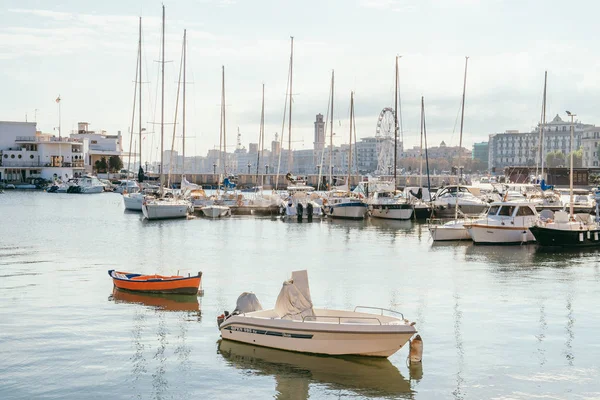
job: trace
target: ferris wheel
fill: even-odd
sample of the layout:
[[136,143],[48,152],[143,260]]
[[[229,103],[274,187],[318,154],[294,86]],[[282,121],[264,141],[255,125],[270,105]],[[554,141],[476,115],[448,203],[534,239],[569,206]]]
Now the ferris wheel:
[[379,114],[376,128],[377,162],[377,174],[389,174],[391,169],[394,167],[394,142],[395,124],[396,124],[394,111],[391,107],[386,107]]

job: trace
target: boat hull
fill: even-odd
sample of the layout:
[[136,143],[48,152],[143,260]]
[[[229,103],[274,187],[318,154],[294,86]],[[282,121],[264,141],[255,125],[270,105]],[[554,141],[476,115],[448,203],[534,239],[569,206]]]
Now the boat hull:
[[[318,330],[311,330],[287,327],[282,328],[242,321],[228,322],[228,320],[219,328],[223,339],[283,350],[307,353],[337,356],[350,355],[380,357],[389,357],[403,347],[416,332],[414,328],[402,332],[398,331],[380,332],[349,332]],[[301,322],[295,322],[296,325],[305,325]]]
[[412,218],[413,214],[413,209],[411,205],[407,204],[374,204],[370,206],[370,215],[373,217],[378,218],[400,220],[407,220]]
[[417,205],[413,205],[413,214],[416,219],[425,219],[430,218],[432,213],[430,207],[426,206]]
[[186,218],[188,214],[189,207],[184,204],[171,204],[167,203],[163,204],[158,204],[149,203],[142,205],[142,211],[145,218],[149,220],[171,219]]
[[529,229],[535,238],[538,244],[542,246],[553,247],[569,247],[573,248],[582,247],[600,247],[600,229],[588,230],[584,229],[578,230],[557,229],[539,226],[534,226]]
[[123,195],[124,206],[126,210],[135,211],[142,211],[142,207],[143,201],[144,196],[140,194],[127,194]]
[[181,294],[197,294],[201,279],[201,274],[190,277],[176,277],[174,280],[173,277],[163,277],[167,279],[151,278],[155,276],[149,276],[149,279],[138,280],[130,279],[124,279],[120,278],[115,274],[134,275],[138,274],[132,274],[110,270],[109,274],[113,280],[113,284],[117,289],[141,293]]
[[473,242],[477,244],[518,244],[530,242],[534,242],[535,238],[528,227],[515,227],[495,226],[491,226],[479,224],[475,224],[471,225],[467,225],[466,227]]
[[469,233],[463,226],[457,226],[436,225],[428,227],[433,240],[434,241],[452,241],[471,240]]
[[347,219],[353,219],[357,220],[364,219],[368,209],[367,203],[354,202],[352,203],[348,203],[334,204],[329,207],[328,217],[332,218]]
[[201,208],[201,210],[204,215],[205,216],[209,218],[217,218],[225,216],[229,214],[230,212],[230,208],[226,206],[218,206],[215,205],[211,206],[206,206]]

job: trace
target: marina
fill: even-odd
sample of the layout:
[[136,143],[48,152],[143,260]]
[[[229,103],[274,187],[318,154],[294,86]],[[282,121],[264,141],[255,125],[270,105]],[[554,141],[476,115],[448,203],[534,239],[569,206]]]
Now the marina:
[[[0,387],[4,400],[37,397],[69,399],[100,398],[219,396],[224,386],[232,396],[326,398],[348,395],[370,398],[526,398],[543,395],[569,399],[574,392],[600,397],[595,335],[600,315],[594,304],[599,291],[598,249],[551,251],[537,245],[499,246],[474,245],[469,242],[432,243],[425,223],[377,219],[359,221],[327,220],[292,225],[270,217],[241,216],[218,220],[205,219],[145,221],[140,214],[124,211],[121,195],[114,193],[85,196],[7,190],[0,198],[4,226],[12,232],[3,239],[0,251],[3,301],[0,305],[3,356],[0,367],[3,378]],[[324,358],[221,340],[215,318],[225,310],[232,310],[239,293],[252,290],[264,305],[275,304],[277,292],[293,270],[309,269],[313,298],[318,295],[319,307],[347,310],[365,304],[402,311],[415,325],[424,341],[423,362],[418,366],[407,366],[407,347],[384,360]],[[195,273],[201,268],[204,296],[186,300],[114,292],[108,269],[124,270],[166,275]],[[115,381],[128,382],[127,389],[110,384]],[[289,257],[298,251],[304,257]]]

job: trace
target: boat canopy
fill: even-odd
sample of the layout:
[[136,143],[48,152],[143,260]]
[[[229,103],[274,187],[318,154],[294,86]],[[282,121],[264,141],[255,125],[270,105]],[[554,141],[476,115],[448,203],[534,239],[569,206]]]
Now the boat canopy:
[[281,319],[301,320],[305,317],[315,315],[309,288],[307,270],[292,272],[292,278],[284,282],[275,304],[275,311]]
[[258,299],[254,293],[244,292],[238,297],[236,305],[234,312],[246,313],[250,312],[259,311],[263,309]]

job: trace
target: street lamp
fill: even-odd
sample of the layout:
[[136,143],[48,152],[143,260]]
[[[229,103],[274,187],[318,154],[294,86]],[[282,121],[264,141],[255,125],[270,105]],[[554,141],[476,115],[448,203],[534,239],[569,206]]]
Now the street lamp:
[[248,175],[250,175],[250,171],[251,165],[250,163],[247,164],[248,170]]
[[568,111],[566,111],[566,114],[571,117],[570,138],[570,195],[570,214],[571,220],[573,217],[573,179],[573,151],[574,129],[574,117],[577,115]]
[[216,174],[216,165],[217,167],[216,163],[213,163],[213,174],[217,175]]
[[269,165],[267,165],[269,164],[265,165],[265,174],[268,175],[269,171]]

